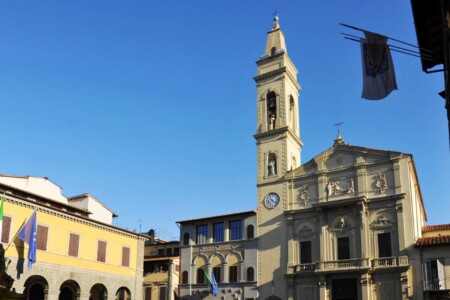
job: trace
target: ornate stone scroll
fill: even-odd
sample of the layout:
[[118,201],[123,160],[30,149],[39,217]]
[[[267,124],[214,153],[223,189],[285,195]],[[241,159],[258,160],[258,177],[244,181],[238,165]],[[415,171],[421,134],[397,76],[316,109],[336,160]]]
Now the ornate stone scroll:
[[309,185],[308,187],[307,183],[299,188],[299,201],[302,205],[306,206],[310,199]]
[[379,193],[383,193],[388,189],[386,177],[384,173],[380,173],[376,175],[376,179],[375,186]]

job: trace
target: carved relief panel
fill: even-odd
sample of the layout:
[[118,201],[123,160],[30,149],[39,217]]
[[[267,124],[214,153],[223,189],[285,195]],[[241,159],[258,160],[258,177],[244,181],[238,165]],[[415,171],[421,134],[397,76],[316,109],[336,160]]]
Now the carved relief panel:
[[352,178],[342,178],[344,179],[334,180],[329,180],[326,186],[326,192],[328,197],[344,195],[349,194],[354,194],[355,192],[355,188],[354,179]]

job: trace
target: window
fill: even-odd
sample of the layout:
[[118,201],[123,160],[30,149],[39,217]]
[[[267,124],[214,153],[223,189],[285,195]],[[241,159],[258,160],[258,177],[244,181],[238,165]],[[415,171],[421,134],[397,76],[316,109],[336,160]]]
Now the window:
[[175,248],[174,249],[174,255],[178,256],[179,254],[179,248],[177,247]]
[[106,249],[107,245],[106,241],[98,241],[97,254],[97,261],[100,262],[106,262]]
[[168,248],[167,250],[166,248],[166,254],[167,256],[171,256],[172,254],[172,248]]
[[48,227],[40,225],[37,225],[37,230],[36,245],[36,249],[46,251],[47,249],[48,228]]
[[159,289],[159,300],[166,300],[166,286],[161,286]]
[[78,257],[79,243],[80,236],[78,234],[70,233],[69,240],[69,247],[68,254],[69,256]]
[[208,225],[198,225],[197,228],[197,244],[203,244],[207,243],[208,235]]
[[220,242],[224,241],[224,224],[223,222],[221,223],[215,223],[213,226],[213,236],[214,242]]
[[424,290],[431,291],[442,290],[446,290],[446,283],[444,270],[443,259],[432,259],[424,263]]
[[130,248],[126,247],[122,247],[122,266],[127,267],[129,267],[130,252]]
[[214,266],[213,271],[214,277],[216,281],[216,282],[220,283],[221,281],[221,267],[219,266],[215,267]]
[[187,271],[183,271],[182,276],[182,282],[183,284],[187,284],[188,282],[188,273]]
[[338,260],[346,259],[350,259],[350,247],[349,238],[347,237],[341,237],[343,238],[338,238],[337,240]]
[[235,221],[230,221],[229,224],[230,236],[229,240],[241,240],[242,238],[242,220],[239,220]]
[[152,292],[151,294],[152,288],[150,287],[146,287],[145,290],[145,298],[143,299],[148,300],[152,300],[152,294],[151,296]]
[[254,238],[254,226],[252,225],[248,225],[247,228],[247,239],[251,239]]
[[4,215],[3,218],[2,233],[0,242],[5,243],[9,243],[10,235],[11,221],[11,217],[7,216]]
[[183,245],[189,245],[189,242],[190,238],[189,233],[185,233],[183,236]]
[[197,284],[204,284],[205,282],[204,270],[200,268],[198,268],[197,271]]
[[381,233],[379,234],[378,235],[378,250],[379,256],[380,258],[385,257],[390,257],[392,256],[391,245],[391,238],[390,233]]
[[236,266],[230,266],[229,269],[229,282],[237,282],[238,280],[238,267]]
[[248,267],[250,268],[247,268],[247,281],[254,281],[254,269],[252,267]]
[[312,252],[311,241],[303,241],[305,242],[300,242],[300,262],[301,264],[305,264],[312,263]]
[[267,114],[268,126],[268,130],[272,130],[275,129],[275,125],[277,116],[276,97],[276,94],[273,92],[269,92],[267,95]]
[[164,256],[164,249],[158,249],[158,255],[160,256]]

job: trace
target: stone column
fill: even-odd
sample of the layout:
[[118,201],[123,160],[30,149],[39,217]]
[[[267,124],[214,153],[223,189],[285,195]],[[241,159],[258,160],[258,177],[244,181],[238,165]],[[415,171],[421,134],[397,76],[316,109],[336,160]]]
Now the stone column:
[[173,286],[173,282],[174,278],[173,279],[174,269],[173,261],[171,260],[169,260],[168,273],[168,280],[167,295],[167,300],[174,300]]
[[322,300],[327,300],[327,285],[326,281],[325,276],[320,276],[318,283],[319,287],[319,299]]
[[368,274],[362,274],[361,277],[360,281],[361,285],[361,299],[364,300],[369,300],[371,299],[370,294],[370,275]]
[[288,214],[287,219],[287,232],[288,252],[288,260],[286,273],[292,273],[292,268],[295,264],[295,253],[294,232],[294,223],[293,216]]
[[223,265],[223,277],[222,282],[224,283],[228,283],[228,266],[227,262],[224,262]]

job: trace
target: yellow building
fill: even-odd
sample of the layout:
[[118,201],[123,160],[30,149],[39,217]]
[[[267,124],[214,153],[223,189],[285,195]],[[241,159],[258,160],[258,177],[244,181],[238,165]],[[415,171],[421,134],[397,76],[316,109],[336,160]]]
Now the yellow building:
[[[116,227],[111,224],[116,214],[92,196],[88,194],[67,198],[62,195],[61,188],[46,178],[38,177],[0,175],[0,192],[5,199],[2,238],[1,242],[6,250],[6,256],[10,261],[7,272],[15,279],[13,287],[17,292],[22,293],[29,299],[37,300],[46,299],[50,300],[107,299],[142,299],[143,252],[145,236]],[[16,236],[22,226],[36,209],[37,226],[36,261],[28,271],[27,265],[28,245]]]

